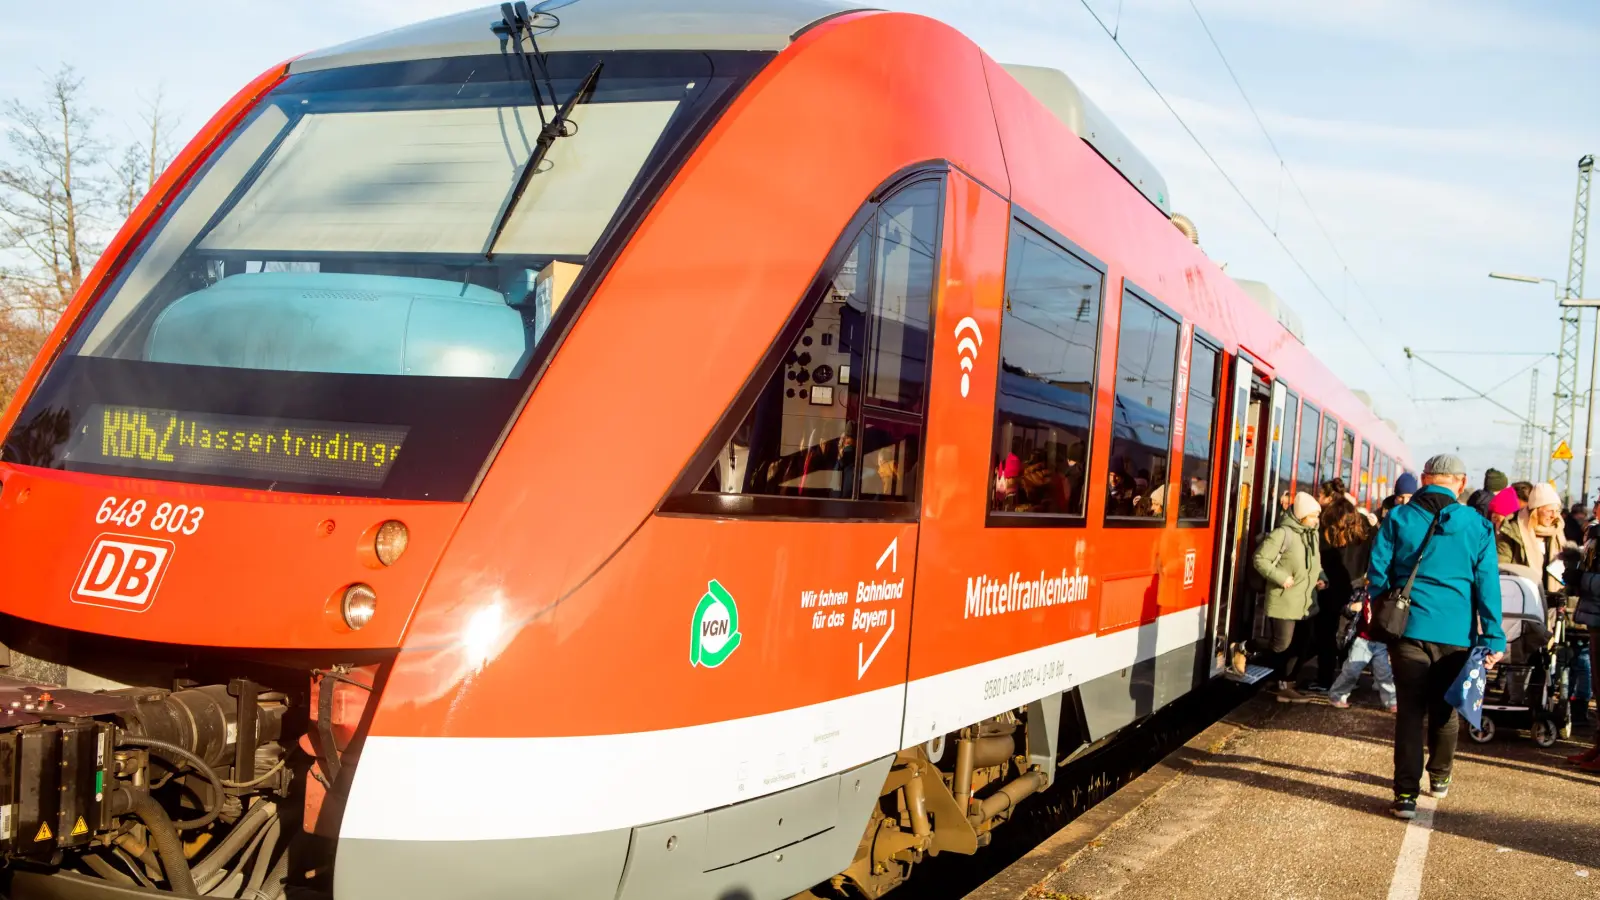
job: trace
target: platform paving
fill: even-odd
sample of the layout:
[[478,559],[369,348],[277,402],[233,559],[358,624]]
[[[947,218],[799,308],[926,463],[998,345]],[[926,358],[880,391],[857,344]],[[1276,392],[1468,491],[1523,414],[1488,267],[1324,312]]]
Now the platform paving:
[[1486,746],[1470,743],[1463,728],[1450,794],[1442,801],[1424,797],[1416,825],[1390,817],[1393,716],[1375,707],[1337,710],[1325,704],[1279,704],[1263,692],[971,895],[971,900],[1143,900],[1153,898],[1204,898],[1208,900],[1440,900],[1600,898],[1600,777],[1566,764],[1563,757],[1587,747],[1588,729],[1548,750],[1539,748],[1522,732],[1506,727]]

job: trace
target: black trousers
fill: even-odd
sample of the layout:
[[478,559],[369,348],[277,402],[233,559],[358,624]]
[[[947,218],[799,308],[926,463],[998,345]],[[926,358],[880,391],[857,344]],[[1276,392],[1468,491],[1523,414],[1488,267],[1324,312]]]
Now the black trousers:
[[1350,593],[1341,594],[1324,590],[1318,598],[1319,609],[1315,617],[1315,640],[1317,664],[1317,684],[1331,687],[1340,670],[1337,642],[1344,610],[1350,601]]
[[1273,666],[1279,681],[1295,681],[1299,670],[1311,652],[1312,624],[1311,619],[1293,620],[1268,618],[1267,622],[1271,630],[1270,638],[1256,644],[1254,649],[1268,654],[1264,662]]
[[1428,775],[1434,779],[1449,779],[1457,740],[1459,716],[1445,698],[1446,691],[1459,674],[1468,657],[1468,648],[1408,639],[1389,645],[1390,662],[1393,670],[1398,704],[1394,745],[1394,793],[1415,796],[1419,794],[1426,746]]

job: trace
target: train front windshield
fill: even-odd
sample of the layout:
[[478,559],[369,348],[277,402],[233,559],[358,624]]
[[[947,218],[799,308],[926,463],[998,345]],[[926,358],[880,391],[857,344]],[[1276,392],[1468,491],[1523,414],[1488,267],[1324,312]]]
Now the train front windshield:
[[[757,54],[612,52],[549,54],[542,106],[518,57],[492,56],[377,64],[293,75],[271,92],[212,155],[102,292],[6,437],[3,459],[22,464],[201,483],[397,498],[457,500],[466,494],[523,393],[531,364],[550,349],[552,321],[606,234],[718,106],[760,61]],[[578,96],[569,121],[525,180],[520,177],[555,110],[557,102]]]

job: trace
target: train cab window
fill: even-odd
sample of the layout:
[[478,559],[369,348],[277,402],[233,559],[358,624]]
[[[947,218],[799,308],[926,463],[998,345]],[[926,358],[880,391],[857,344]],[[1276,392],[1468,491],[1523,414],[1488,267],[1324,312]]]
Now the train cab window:
[[1352,481],[1354,470],[1356,445],[1354,433],[1347,429],[1343,433],[1343,442],[1340,455],[1340,477],[1345,483],[1347,490],[1354,490],[1354,485]]
[[1320,430],[1320,412],[1307,401],[1303,406],[1300,421],[1300,431],[1298,445],[1298,461],[1296,479],[1296,490],[1314,494],[1317,490],[1317,469],[1318,445]]
[[1338,469],[1338,450],[1339,422],[1330,414],[1324,414],[1321,450],[1321,458],[1317,483],[1319,488],[1321,482],[1337,477]]
[[1118,340],[1116,379],[1106,520],[1144,519],[1156,523],[1164,521],[1169,479],[1168,464],[1172,426],[1179,329],[1177,320],[1130,290],[1124,290]]
[[929,323],[936,259],[938,196],[935,188],[927,186],[904,191],[880,209],[875,223],[874,250],[874,314],[869,334],[866,402],[880,408],[919,414],[923,410],[929,345]]
[[995,513],[1023,515],[1012,524],[1046,525],[1084,516],[1103,276],[1100,272],[1033,228],[1018,222],[1012,226],[1000,344],[1001,357],[990,510]]
[[1280,492],[1290,490],[1294,475],[1294,450],[1296,443],[1299,398],[1292,392],[1286,392],[1286,401],[1279,448],[1278,473]]
[[1184,443],[1179,486],[1178,514],[1181,522],[1204,525],[1209,519],[1212,453],[1220,372],[1220,351],[1197,336],[1192,343],[1185,417]]
[[1361,506],[1370,506],[1370,499],[1376,487],[1375,475],[1373,471],[1373,457],[1371,447],[1368,441],[1362,440],[1361,445],[1361,458],[1360,485],[1358,497]]
[[[853,517],[911,516],[919,478],[930,336],[929,323],[937,257],[941,192],[939,181],[920,181],[864,211],[866,221],[844,247],[829,278],[810,296],[785,333],[788,341],[771,376],[754,397],[747,414],[703,472],[690,496],[676,492],[664,507],[670,511]],[[805,508],[759,509],[755,498],[790,498],[812,504]],[[877,501],[876,508],[852,502],[829,505],[826,501]]]
[[936,268],[940,205],[938,187],[931,182],[909,188],[882,205],[876,217],[873,253],[873,313],[867,335],[866,386],[863,399],[862,460],[857,496],[863,499],[911,501],[918,475],[929,353],[930,320]]

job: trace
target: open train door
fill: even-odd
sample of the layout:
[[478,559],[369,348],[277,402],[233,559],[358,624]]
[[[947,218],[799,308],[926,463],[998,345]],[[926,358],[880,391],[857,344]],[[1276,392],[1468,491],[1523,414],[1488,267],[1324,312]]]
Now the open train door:
[[[1295,423],[1285,421],[1287,408],[1287,387],[1282,381],[1272,381],[1270,388],[1270,439],[1265,441],[1259,465],[1263,478],[1257,506],[1254,533],[1259,539],[1276,527],[1282,515],[1286,514],[1279,502],[1279,496],[1287,487],[1289,480],[1285,471],[1284,447],[1293,448],[1292,437],[1286,445],[1284,440]],[[1235,643],[1254,637],[1267,638],[1270,633],[1265,614],[1265,589],[1257,580],[1245,579],[1237,589],[1234,602],[1232,636]],[[1254,387],[1253,396],[1261,397],[1266,388],[1259,380]]]
[[[1277,455],[1276,446],[1283,410],[1281,396],[1255,392],[1256,370],[1248,356],[1235,355],[1228,412],[1228,450],[1224,464],[1221,521],[1217,530],[1216,565],[1206,632],[1211,643],[1208,675],[1215,676],[1225,672],[1229,657],[1230,633],[1246,637],[1253,608],[1246,595],[1243,608],[1236,610],[1236,601],[1251,590],[1248,579],[1251,525],[1270,505],[1263,505],[1260,490],[1271,489],[1270,463]],[[1271,419],[1265,418],[1267,400],[1272,400]]]

